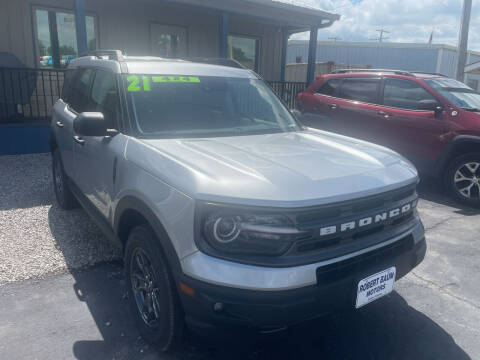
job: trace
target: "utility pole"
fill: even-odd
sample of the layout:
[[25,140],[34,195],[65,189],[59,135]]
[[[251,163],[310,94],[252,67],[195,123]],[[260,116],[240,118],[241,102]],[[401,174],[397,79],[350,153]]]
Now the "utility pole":
[[469,26],[472,3],[472,0],[464,0],[462,14],[462,19],[460,25],[458,48],[457,66],[456,73],[456,79],[463,82],[464,80],[464,75],[467,57],[468,36],[469,32]]
[[385,30],[383,28],[375,30],[380,33],[378,38],[371,39],[369,40],[373,40],[381,42],[384,40],[389,39],[388,37],[384,37],[384,34],[389,33],[391,32]]
[[338,37],[329,37],[328,40],[334,40],[332,41],[336,43],[338,41],[342,40],[342,38]]

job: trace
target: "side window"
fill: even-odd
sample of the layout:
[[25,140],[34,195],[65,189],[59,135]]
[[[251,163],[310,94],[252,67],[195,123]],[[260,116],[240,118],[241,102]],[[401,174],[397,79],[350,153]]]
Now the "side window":
[[378,92],[380,83],[380,79],[370,78],[345,78],[342,83],[340,97],[345,99],[358,101],[368,103],[378,103]]
[[71,98],[70,94],[72,86],[75,71],[73,70],[67,70],[64,76],[64,80],[62,89],[61,98],[65,103],[69,103]]
[[408,80],[386,78],[385,81],[383,104],[386,106],[411,110],[420,110],[425,109],[425,105],[428,103],[437,102],[435,98],[427,91],[422,87],[416,83]]
[[91,103],[89,99],[89,95],[90,85],[92,80],[93,70],[91,69],[79,69],[75,71],[72,83],[71,88],[68,95],[69,101],[68,103],[71,108],[78,113],[88,111],[92,111]]
[[324,83],[316,90],[315,91],[316,94],[332,96],[338,96],[340,87],[341,81],[340,79],[331,79]]
[[117,128],[116,124],[116,120],[119,114],[119,97],[116,78],[115,74],[107,71],[97,70],[93,83],[91,93],[92,111],[102,112],[107,123],[108,128]]

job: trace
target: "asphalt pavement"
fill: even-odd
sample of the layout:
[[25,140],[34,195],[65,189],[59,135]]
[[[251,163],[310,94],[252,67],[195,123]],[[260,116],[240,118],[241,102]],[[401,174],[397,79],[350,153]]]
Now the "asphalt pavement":
[[[78,268],[76,263],[70,261],[82,247],[78,242],[72,249],[66,239],[81,230],[58,231],[58,222],[50,220],[37,226],[48,226],[55,243],[65,245],[56,247],[56,252],[65,253],[65,271],[45,274],[31,279],[3,284],[0,288],[0,359],[277,359],[480,359],[480,236],[480,211],[459,206],[441,194],[441,189],[433,182],[426,182],[420,186],[421,199],[419,209],[427,231],[428,250],[424,262],[406,277],[397,282],[393,293],[359,310],[336,314],[268,336],[256,336],[234,339],[230,344],[207,345],[197,339],[189,339],[181,349],[171,354],[160,354],[139,337],[129,313],[125,297],[125,282],[121,266],[118,262],[106,261],[96,265]],[[14,218],[13,221],[30,223],[28,218]],[[54,207],[45,200],[44,206]],[[78,209],[73,216],[81,216]]]

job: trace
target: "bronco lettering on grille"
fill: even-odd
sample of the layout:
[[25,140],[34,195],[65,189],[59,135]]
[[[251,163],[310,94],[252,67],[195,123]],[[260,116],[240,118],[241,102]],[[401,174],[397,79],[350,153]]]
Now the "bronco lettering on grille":
[[398,217],[405,214],[409,212],[417,206],[418,199],[401,206],[388,210],[386,210],[380,213],[365,217],[360,219],[347,222],[335,225],[328,226],[320,228],[320,236],[326,236],[338,233],[338,232],[342,233],[374,224],[381,224],[385,222],[390,219]]

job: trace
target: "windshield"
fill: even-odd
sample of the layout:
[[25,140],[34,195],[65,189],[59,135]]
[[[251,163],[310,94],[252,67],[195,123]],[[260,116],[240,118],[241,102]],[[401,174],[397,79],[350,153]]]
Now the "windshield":
[[473,111],[480,111],[480,94],[477,93],[472,89],[463,83],[459,81],[452,79],[437,79],[433,80],[424,80],[428,85],[435,89],[443,96],[453,104],[458,107],[468,110]]
[[257,79],[202,76],[136,75],[125,75],[125,84],[134,120],[140,136],[153,137],[194,137],[225,136],[282,132],[299,130],[299,126],[289,112],[263,81]]

